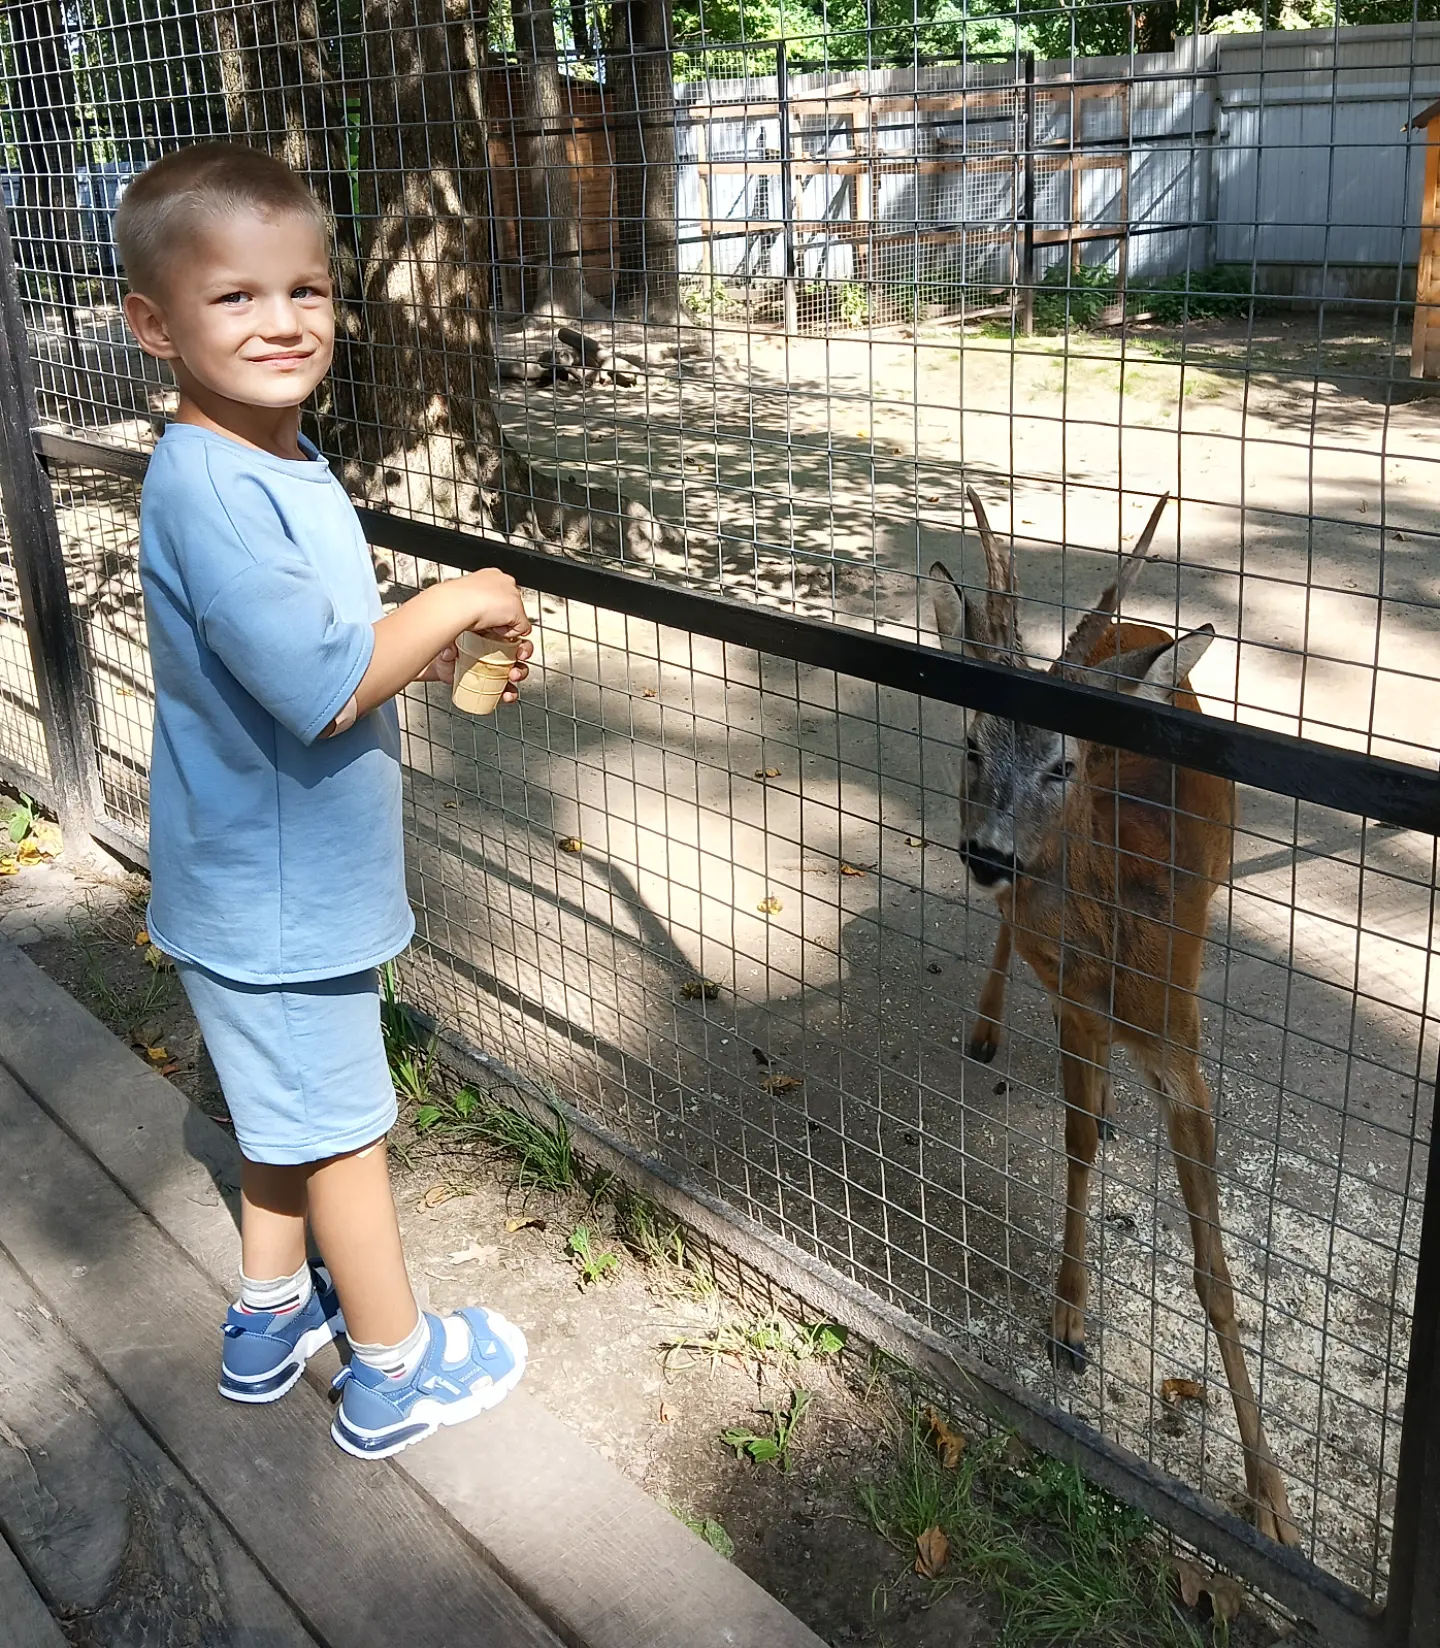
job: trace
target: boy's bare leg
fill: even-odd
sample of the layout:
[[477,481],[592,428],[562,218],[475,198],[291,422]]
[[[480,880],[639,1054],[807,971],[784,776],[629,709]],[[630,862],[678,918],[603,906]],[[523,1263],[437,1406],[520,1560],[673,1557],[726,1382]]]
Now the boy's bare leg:
[[313,1164],[282,1165],[259,1163],[245,1159],[242,1164],[242,1274],[257,1281],[293,1276],[304,1264],[306,1256],[307,1187]]
[[351,1342],[396,1346],[415,1330],[419,1311],[408,1279],[388,1171],[386,1147],[383,1138],[367,1148],[310,1165],[308,1186],[310,1227],[338,1293]]

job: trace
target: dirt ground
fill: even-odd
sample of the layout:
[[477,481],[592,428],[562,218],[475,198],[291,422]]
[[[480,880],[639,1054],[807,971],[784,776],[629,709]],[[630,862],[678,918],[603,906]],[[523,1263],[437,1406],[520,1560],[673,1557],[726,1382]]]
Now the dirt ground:
[[[958,718],[912,698],[546,599],[539,603],[541,660],[522,707],[481,725],[453,716],[438,689],[406,699],[412,890],[422,928],[406,987],[473,1043],[565,1093],[632,1143],[1207,1493],[1233,1500],[1241,1479],[1232,1415],[1191,1285],[1188,1235],[1151,1099],[1120,1070],[1119,1121],[1092,1190],[1092,1366],[1082,1378],[1049,1370],[1043,1336],[1064,1191],[1054,1036],[1043,998],[1017,974],[1000,1060],[971,1065],[962,1048],[995,928],[955,857]],[[656,554],[664,574],[900,635],[933,639],[921,576],[937,556],[974,584],[979,552],[960,519],[961,475],[984,491],[998,530],[1014,529],[1030,644],[1044,656],[1105,580],[1163,487],[1183,492],[1128,612],[1173,626],[1215,622],[1219,635],[1195,682],[1211,711],[1432,764],[1438,747],[1435,403],[1391,382],[1391,342],[1330,316],[1323,338],[1301,320],[1159,331],[1022,342],[943,332],[789,339],[762,332],[727,338],[712,375],[650,376],[631,390],[508,389],[505,423],[535,461],[584,480],[619,480],[691,537]],[[1217,897],[1204,995],[1207,1074],[1216,1095],[1224,1230],[1268,1427],[1312,1555],[1363,1591],[1382,1592],[1435,1056],[1434,841],[1255,792],[1243,793],[1233,883]],[[133,495],[83,478],[58,503],[87,612],[111,805],[140,817],[147,689],[134,586]],[[1156,1394],[1169,1376],[1200,1379],[1210,1400],[1178,1416]],[[398,565],[387,593],[401,596],[426,570]]]
[[[412,1105],[395,1134],[394,1181],[413,1281],[424,1304],[439,1311],[483,1299],[524,1325],[533,1352],[527,1388],[600,1452],[729,1556],[836,1648],[992,1648],[1000,1639],[1000,1611],[982,1586],[932,1583],[914,1574],[912,1560],[874,1532],[862,1510],[856,1488],[895,1477],[897,1429],[912,1397],[862,1346],[794,1361],[759,1355],[719,1356],[675,1342],[710,1338],[719,1324],[759,1321],[794,1304],[753,1290],[725,1293],[698,1252],[686,1268],[646,1266],[622,1240],[613,1211],[580,1188],[565,1193],[517,1187],[513,1162],[454,1148],[414,1130]],[[155,967],[141,942],[145,880],[98,859],[78,868],[63,859],[0,881],[0,928],[214,1118],[226,1121],[222,1097],[173,971]],[[741,1461],[719,1439],[726,1427],[768,1428],[767,1409],[786,1406],[797,1386],[812,1396],[785,1471]],[[1228,1636],[1233,1648],[1261,1648],[1290,1633],[1284,1623],[1254,1602]],[[602,1282],[583,1286],[569,1240],[579,1224],[593,1232],[594,1251],[616,1253],[619,1268]],[[1126,1635],[1125,1643],[1144,1648],[1145,1636]]]

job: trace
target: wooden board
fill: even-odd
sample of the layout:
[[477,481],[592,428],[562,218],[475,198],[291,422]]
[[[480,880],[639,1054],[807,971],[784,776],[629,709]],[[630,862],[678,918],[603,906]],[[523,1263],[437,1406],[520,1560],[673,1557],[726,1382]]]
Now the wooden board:
[[1420,243],[1412,349],[1411,377],[1440,379],[1440,132],[1427,131],[1426,159],[1422,193]]
[[[447,1432],[440,1444],[409,1449],[392,1463],[474,1540],[505,1580],[570,1642],[590,1648],[824,1648],[818,1637],[570,1431],[521,1388],[483,1421]],[[235,1181],[235,1141],[193,1109],[171,1085],[148,1069],[15,947],[0,939],[0,1061],[9,1066],[157,1225],[204,1268],[216,1267],[228,1286],[238,1262],[238,1241],[229,1210],[215,1188]],[[311,1365],[324,1382],[336,1363],[332,1352]],[[498,1643],[476,1636],[476,1648],[500,1648]],[[308,1393],[302,1386],[281,1407]],[[425,1648],[449,1648],[439,1638]]]
[[[0,1254],[0,1525],[63,1618],[84,1619],[90,1640],[105,1644],[180,1643],[231,1648],[313,1648],[313,1639],[204,1500],[143,1429],[118,1395],[51,1315],[12,1264]],[[53,1635],[20,1639],[59,1644],[64,1639],[42,1606]],[[14,1648],[6,1606],[6,1648]]]
[[3,1623],[5,1648],[67,1648],[66,1639],[9,1546],[0,1538],[0,1619]]
[[8,1183],[0,1202],[0,1245],[190,1479],[321,1640],[335,1648],[386,1648],[412,1640],[434,1648],[559,1648],[558,1641],[407,1481],[387,1466],[350,1459],[330,1442],[328,1403],[304,1382],[282,1402],[258,1409],[225,1402],[214,1389],[225,1296],[6,1073],[0,1073],[0,1151]]

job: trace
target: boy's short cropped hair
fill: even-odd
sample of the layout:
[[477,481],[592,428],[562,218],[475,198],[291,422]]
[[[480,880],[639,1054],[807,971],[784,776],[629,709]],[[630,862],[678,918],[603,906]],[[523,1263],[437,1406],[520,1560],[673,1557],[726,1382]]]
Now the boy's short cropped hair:
[[207,226],[218,219],[252,212],[265,217],[296,215],[310,217],[326,239],[330,230],[325,210],[300,177],[280,160],[248,146],[218,141],[191,145],[163,156],[132,182],[121,199],[115,218],[115,238],[131,290],[150,296],[163,294],[167,268],[178,255],[192,248]]

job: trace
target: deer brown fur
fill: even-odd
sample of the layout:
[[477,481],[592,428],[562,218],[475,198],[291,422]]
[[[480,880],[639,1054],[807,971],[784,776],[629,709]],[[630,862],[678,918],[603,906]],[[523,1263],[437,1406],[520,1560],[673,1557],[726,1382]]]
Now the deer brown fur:
[[[982,714],[969,717],[961,851],[974,878],[993,892],[1003,921],[968,1049],[973,1058],[990,1061],[998,1048],[1012,946],[1048,992],[1059,1031],[1065,1114],[1067,1193],[1063,1253],[1056,1282],[1050,1344],[1056,1365],[1085,1368],[1086,1248],[1089,1175],[1111,1108],[1109,1067],[1113,1043],[1123,1044],[1160,1103],[1190,1223],[1196,1291],[1215,1333],[1234,1405],[1255,1521],[1262,1532],[1285,1543],[1299,1542],[1282,1479],[1269,1448],[1247,1368],[1221,1234],[1211,1097],[1199,1065],[1200,1019],[1197,992],[1212,896],[1230,874],[1235,794],[1225,779]],[[1144,559],[1166,501],[1163,497],[1118,578],[1076,628],[1052,672],[1199,711],[1187,676],[1214,636],[1209,627],[1180,637],[1117,617],[1121,599]],[[940,563],[933,567],[937,624],[945,646],[1014,667],[1029,668],[1019,631],[1013,564],[1001,553],[974,491],[968,493],[986,554],[988,588],[983,601],[967,600]]]

